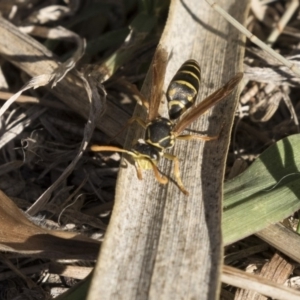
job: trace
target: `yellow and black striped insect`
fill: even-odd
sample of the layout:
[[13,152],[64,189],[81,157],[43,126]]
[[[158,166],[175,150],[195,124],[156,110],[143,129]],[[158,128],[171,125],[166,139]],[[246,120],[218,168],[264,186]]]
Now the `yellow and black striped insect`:
[[183,64],[177,72],[171,81],[168,87],[166,95],[167,96],[169,112],[169,116],[172,121],[178,118],[189,108],[193,105],[196,99],[199,90],[201,77],[201,72],[199,64],[194,60],[190,59]]
[[[193,105],[198,93],[200,82],[200,65],[194,60],[189,60],[185,62],[177,72],[171,81],[167,90],[166,94],[168,102],[169,118],[164,118],[158,115],[158,110],[162,95],[162,90],[167,62],[167,54],[165,50],[158,46],[153,62],[152,69],[152,83],[150,95],[150,101],[148,101],[140,95],[143,105],[147,108],[148,112],[147,120],[145,121],[137,117],[130,118],[128,125],[136,121],[145,129],[145,137],[143,141],[139,141],[129,150],[124,149],[112,146],[99,146],[95,145],[91,146],[91,151],[110,151],[127,153],[134,159],[138,178],[142,180],[142,169],[153,169],[154,174],[157,181],[162,184],[168,183],[168,178],[160,175],[157,166],[158,160],[162,157],[174,161],[174,173],[175,179],[181,191],[187,196],[189,192],[185,189],[180,176],[178,157],[165,152],[173,147],[176,139],[184,140],[199,139],[207,141],[218,138],[218,136],[205,136],[199,135],[181,134],[181,132],[200,116],[210,108],[233,92],[234,89],[242,79],[243,73],[238,73],[232,78],[222,87],[209,96],[196,106],[191,108],[189,112],[184,112]],[[181,119],[177,122],[172,122],[180,117],[184,113],[185,113]]]

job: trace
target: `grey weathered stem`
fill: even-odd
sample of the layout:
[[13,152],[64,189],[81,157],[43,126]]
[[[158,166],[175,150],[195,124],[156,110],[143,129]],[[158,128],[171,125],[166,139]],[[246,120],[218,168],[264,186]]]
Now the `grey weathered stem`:
[[[178,141],[172,152],[180,157],[182,180],[190,194],[189,198],[184,196],[172,180],[165,186],[156,183],[151,171],[144,172],[144,181],[139,181],[136,177],[135,168],[130,164],[121,170],[119,175],[114,209],[95,272],[88,299],[176,299],[214,299],[218,297],[220,268],[222,253],[221,230],[221,213],[222,187],[225,162],[233,119],[239,91],[235,91],[233,95],[215,107],[191,125],[191,129],[211,135],[216,135],[221,132],[218,140],[206,143],[197,141]],[[178,1],[174,0],[171,4],[168,20],[160,44],[169,52],[169,58],[164,87],[165,88],[180,65],[190,57],[198,60],[202,68],[202,83],[199,101],[226,82],[231,77],[242,70],[242,62],[244,51],[243,40],[238,31],[229,24],[203,0]],[[243,23],[247,9],[247,1],[233,0],[219,0],[219,4],[234,17]],[[158,167],[170,178],[174,178],[170,161],[163,160]],[[128,136],[127,143],[129,147],[134,139],[138,137],[139,130],[133,127]],[[149,89],[150,79],[146,78],[144,89],[146,96]],[[161,105],[162,113],[166,113],[166,102]]]

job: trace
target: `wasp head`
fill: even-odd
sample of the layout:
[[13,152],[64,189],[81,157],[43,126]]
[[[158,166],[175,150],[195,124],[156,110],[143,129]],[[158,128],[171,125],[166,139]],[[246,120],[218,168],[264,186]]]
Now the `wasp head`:
[[133,146],[132,151],[135,155],[135,159],[139,161],[139,165],[144,169],[149,169],[153,168],[151,162],[155,164],[155,166],[158,162],[163,153],[162,153],[161,149],[158,148],[150,144],[145,143],[140,141],[139,141]]

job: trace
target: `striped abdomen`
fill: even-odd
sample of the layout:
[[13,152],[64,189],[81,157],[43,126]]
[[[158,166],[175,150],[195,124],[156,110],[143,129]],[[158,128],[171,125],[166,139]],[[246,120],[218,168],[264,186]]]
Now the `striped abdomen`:
[[182,65],[173,78],[168,87],[167,92],[167,98],[168,102],[169,114],[170,119],[176,119],[180,117],[186,110],[194,104],[199,88],[201,75],[200,66],[196,61],[191,59],[187,61]]

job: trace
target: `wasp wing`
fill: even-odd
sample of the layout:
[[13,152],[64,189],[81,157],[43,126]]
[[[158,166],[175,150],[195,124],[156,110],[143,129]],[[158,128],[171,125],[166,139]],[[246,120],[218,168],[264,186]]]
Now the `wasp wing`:
[[210,108],[219,102],[232,93],[234,89],[239,83],[243,77],[243,73],[237,73],[234,77],[229,80],[225,85],[213,93],[196,106],[191,108],[191,110],[186,114],[184,116],[174,127],[173,132],[177,135],[179,134],[186,128],[201,115],[203,114]]
[[167,63],[167,53],[165,49],[164,49],[160,46],[158,46],[153,60],[152,69],[152,82],[149,101],[148,117],[148,121],[152,121],[154,119],[158,116],[158,112],[159,106],[162,96],[162,91]]

